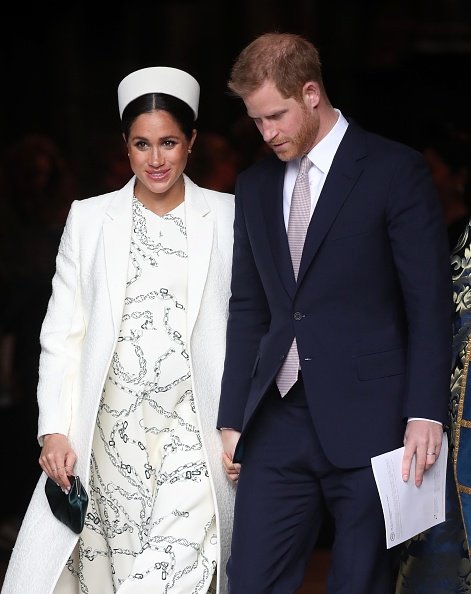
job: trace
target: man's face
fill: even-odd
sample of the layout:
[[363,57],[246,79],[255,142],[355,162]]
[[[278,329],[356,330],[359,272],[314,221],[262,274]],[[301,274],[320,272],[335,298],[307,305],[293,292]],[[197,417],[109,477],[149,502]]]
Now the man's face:
[[319,117],[316,111],[304,97],[300,102],[293,98],[284,98],[272,82],[266,81],[260,88],[243,98],[248,114],[253,120],[267,145],[272,149],[280,160],[288,161],[307,153],[315,144],[319,129]]

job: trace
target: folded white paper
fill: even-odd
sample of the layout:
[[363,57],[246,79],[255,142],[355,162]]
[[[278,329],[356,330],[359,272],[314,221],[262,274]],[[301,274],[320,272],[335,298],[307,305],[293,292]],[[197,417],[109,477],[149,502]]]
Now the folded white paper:
[[440,454],[434,465],[424,473],[423,481],[420,487],[415,487],[415,455],[412,462],[410,476],[408,482],[403,482],[401,469],[404,447],[386,453],[372,458],[372,467],[380,498],[385,522],[386,534],[386,545],[388,549],[404,541],[445,520],[445,489],[448,448],[448,442],[446,433],[444,433]]

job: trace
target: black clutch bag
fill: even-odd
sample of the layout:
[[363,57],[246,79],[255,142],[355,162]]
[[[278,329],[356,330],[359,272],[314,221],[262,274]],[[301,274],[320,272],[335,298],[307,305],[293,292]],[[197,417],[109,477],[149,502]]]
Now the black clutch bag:
[[45,484],[45,493],[52,512],[56,518],[66,525],[77,534],[80,534],[83,528],[88,504],[88,495],[78,476],[68,476],[69,480],[71,484],[71,488],[68,494],[64,493],[60,487],[51,479],[48,477]]

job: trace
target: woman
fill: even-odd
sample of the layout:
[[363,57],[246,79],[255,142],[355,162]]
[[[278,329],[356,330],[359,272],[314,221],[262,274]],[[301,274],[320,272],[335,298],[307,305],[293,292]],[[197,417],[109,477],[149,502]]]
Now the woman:
[[[223,359],[232,252],[233,196],[200,188],[183,173],[196,136],[199,85],[193,77],[179,69],[156,67],[135,71],[122,80],[117,90],[122,128],[134,177],[120,190],[72,203],[59,248],[51,298],[41,332],[41,352],[38,389],[40,464],[44,472],[35,490],[10,561],[2,592],[6,594],[88,593],[226,593],[225,570],[232,522],[233,484],[225,476],[221,462],[222,451],[216,420]],[[44,484],[48,475],[64,490],[71,488],[67,475],[78,473],[90,497],[84,530],[79,537],[53,517],[44,494]]]

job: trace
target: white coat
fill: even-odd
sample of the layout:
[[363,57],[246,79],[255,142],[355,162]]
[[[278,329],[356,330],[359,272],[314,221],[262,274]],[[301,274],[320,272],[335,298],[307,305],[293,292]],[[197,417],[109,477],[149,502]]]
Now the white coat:
[[[38,436],[50,433],[62,433],[67,435],[78,457],[74,472],[88,485],[91,448],[100,397],[117,340],[124,303],[132,227],[132,201],[134,176],[121,190],[74,202],[69,212],[57,256],[51,297],[41,331],[41,352],[39,368],[38,400],[39,410]],[[234,486],[224,473],[222,462],[222,444],[216,424],[224,356],[232,255],[234,206],[234,196],[200,188],[184,175],[188,257],[188,315],[187,320],[194,399],[215,502],[219,549],[217,594],[227,594],[225,567],[229,553],[233,513]],[[5,575],[2,594],[51,594],[79,537],[52,515],[44,493],[45,473],[39,479],[26,513]]]

